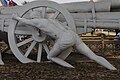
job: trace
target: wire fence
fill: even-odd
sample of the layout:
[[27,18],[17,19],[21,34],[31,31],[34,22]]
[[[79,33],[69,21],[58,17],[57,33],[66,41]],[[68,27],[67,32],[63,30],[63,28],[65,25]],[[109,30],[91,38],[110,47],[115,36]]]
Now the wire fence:
[[[115,42],[114,37],[107,37],[104,39],[100,37],[82,37],[83,40],[88,47],[94,52],[98,55],[106,56],[107,55],[120,55],[120,41],[116,41]],[[0,47],[1,45],[0,50],[1,52],[5,50],[4,49],[7,47],[7,43],[6,45],[3,41],[1,42],[0,43]]]
[[97,54],[102,55],[120,55],[120,41],[115,41],[113,37],[111,37],[103,39],[99,37],[82,37],[82,38],[85,43],[85,45],[86,43],[88,47]]

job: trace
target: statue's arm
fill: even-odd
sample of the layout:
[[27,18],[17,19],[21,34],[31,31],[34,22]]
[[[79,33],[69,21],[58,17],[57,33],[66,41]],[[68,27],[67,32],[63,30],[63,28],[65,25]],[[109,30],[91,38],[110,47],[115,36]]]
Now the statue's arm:
[[23,18],[22,18],[18,16],[13,16],[13,20],[16,20],[24,24],[26,24],[32,26],[36,26],[36,23],[35,25],[34,21]]
[[69,30],[73,30],[71,28],[65,25],[63,25],[64,27],[65,28]]
[[60,22],[64,28],[68,30],[73,30],[69,27],[64,23],[62,23]]

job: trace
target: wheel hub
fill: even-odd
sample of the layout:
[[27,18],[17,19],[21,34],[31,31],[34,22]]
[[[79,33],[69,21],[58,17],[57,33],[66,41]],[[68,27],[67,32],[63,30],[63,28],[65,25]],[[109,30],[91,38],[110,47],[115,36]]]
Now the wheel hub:
[[45,41],[46,37],[47,36],[43,33],[37,28],[33,28],[32,31],[32,36],[34,40],[38,42],[42,42]]

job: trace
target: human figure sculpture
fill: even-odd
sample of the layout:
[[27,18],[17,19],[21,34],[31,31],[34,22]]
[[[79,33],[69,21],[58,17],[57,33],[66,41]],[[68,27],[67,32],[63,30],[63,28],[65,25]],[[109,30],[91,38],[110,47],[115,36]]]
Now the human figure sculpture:
[[63,51],[69,48],[70,47],[74,46],[78,51],[80,53],[95,61],[101,65],[107,68],[108,69],[112,70],[116,70],[116,68],[110,64],[107,60],[102,57],[98,56],[91,51],[84,43],[81,39],[75,32],[71,30],[71,28],[62,24],[58,21],[54,19],[45,19],[38,17],[38,13],[37,11],[33,11],[32,13],[31,11],[31,19],[20,18],[19,16],[15,15],[14,14],[13,19],[18,21],[22,23],[23,24],[29,25],[30,26],[35,27],[39,29],[44,33],[49,36],[57,40],[56,41],[56,42],[53,47],[50,51],[48,55],[47,56],[47,57],[49,60],[58,64],[65,67],[74,68],[72,65],[57,57],[63,52],[61,51]]
[[4,65],[4,62],[2,60],[1,51],[0,53],[0,65]]

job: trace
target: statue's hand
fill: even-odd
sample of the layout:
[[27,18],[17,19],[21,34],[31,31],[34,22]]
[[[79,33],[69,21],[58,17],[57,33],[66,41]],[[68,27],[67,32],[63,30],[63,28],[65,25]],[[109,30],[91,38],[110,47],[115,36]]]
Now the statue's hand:
[[19,17],[18,14],[13,14],[12,17],[13,20],[18,20]]

